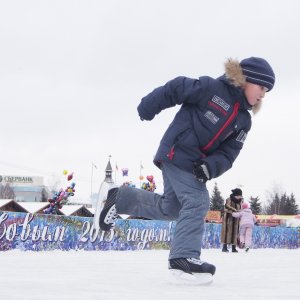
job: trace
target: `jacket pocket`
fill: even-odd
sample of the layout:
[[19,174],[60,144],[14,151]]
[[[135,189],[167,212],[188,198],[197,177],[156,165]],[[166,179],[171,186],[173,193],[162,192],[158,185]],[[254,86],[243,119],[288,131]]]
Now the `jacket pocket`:
[[185,138],[188,136],[191,129],[189,128],[187,128],[182,131],[175,137],[173,145],[174,146],[179,143],[184,142]]
[[190,128],[187,128],[183,130],[175,136],[173,143],[169,152],[167,155],[167,157],[170,159],[168,160],[173,160],[174,154],[175,156],[175,151],[179,143],[180,143],[188,136]]

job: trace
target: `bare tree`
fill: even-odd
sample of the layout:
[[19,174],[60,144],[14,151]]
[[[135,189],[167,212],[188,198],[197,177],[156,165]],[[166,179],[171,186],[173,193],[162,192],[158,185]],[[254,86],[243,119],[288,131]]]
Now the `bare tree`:
[[49,189],[51,194],[53,194],[61,189],[62,185],[61,179],[57,177],[57,176],[53,174],[51,178],[51,179],[47,180],[49,181],[48,186]]
[[44,188],[42,189],[41,198],[42,203],[43,202],[47,202],[48,200],[49,195],[48,194],[47,190]]
[[14,191],[10,185],[11,184],[7,183],[6,184],[4,187],[1,183],[0,188],[0,198],[3,199],[15,199],[16,196],[15,195]]

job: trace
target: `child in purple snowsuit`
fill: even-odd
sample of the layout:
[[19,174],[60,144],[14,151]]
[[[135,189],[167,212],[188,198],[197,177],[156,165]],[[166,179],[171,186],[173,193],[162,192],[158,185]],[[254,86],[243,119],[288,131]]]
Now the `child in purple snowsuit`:
[[248,251],[252,244],[252,234],[254,225],[257,221],[257,220],[251,209],[249,208],[249,204],[245,201],[242,205],[242,210],[239,212],[234,212],[233,211],[232,216],[236,218],[240,218],[240,226],[239,235],[241,248],[246,247],[246,252]]

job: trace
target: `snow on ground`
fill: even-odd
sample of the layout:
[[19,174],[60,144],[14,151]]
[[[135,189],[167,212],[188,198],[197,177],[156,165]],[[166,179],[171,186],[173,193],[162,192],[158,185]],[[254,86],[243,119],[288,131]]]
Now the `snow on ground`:
[[128,300],[138,299],[199,300],[235,300],[300,299],[300,249],[295,250],[279,249],[254,249],[246,253],[242,251],[238,253],[222,253],[219,249],[202,250],[202,259],[213,263],[218,267],[213,284],[206,286],[192,286],[184,284],[175,284],[171,281],[167,267],[168,251],[164,250],[124,251],[67,251],[25,252],[14,250],[0,253],[0,299],[11,300],[35,300],[54,299],[75,300],[106,299],[113,300],[117,299]]

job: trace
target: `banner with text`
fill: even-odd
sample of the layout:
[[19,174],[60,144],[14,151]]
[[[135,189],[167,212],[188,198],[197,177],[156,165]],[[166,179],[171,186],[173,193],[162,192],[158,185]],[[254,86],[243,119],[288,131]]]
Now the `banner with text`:
[[[176,223],[171,221],[141,220],[117,220],[116,227],[108,232],[97,230],[93,227],[92,218],[82,217],[59,216],[11,212],[0,212],[0,251],[4,251],[14,249],[39,251],[46,250],[128,250],[161,249],[169,249]],[[265,227],[255,226],[253,236],[253,248],[284,248],[295,249],[299,247],[298,234],[297,228],[275,227]],[[202,244],[202,248],[220,248],[221,224],[205,223],[205,231]]]

